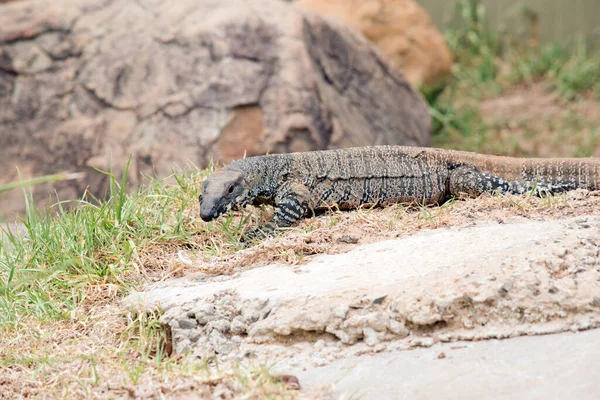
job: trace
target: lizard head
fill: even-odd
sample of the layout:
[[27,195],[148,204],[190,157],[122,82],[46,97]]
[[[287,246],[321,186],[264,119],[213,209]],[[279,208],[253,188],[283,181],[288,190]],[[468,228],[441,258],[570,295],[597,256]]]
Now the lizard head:
[[248,195],[247,186],[244,181],[242,171],[235,169],[224,169],[213,172],[204,182],[202,188],[202,193],[200,199],[200,215],[203,220],[208,222],[231,210],[235,206],[243,204]]

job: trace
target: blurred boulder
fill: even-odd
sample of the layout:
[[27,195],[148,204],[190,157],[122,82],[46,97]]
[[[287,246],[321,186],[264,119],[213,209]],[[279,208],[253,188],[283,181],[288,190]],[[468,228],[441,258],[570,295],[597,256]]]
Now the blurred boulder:
[[[1,182],[18,180],[17,167],[23,179],[62,171],[85,173],[84,179],[36,186],[34,196],[39,205],[56,191],[60,199],[77,198],[86,190],[99,197],[107,190],[107,178],[93,169],[114,170],[118,175],[132,154],[129,181],[136,186],[142,174],[170,175],[172,166],[192,162],[203,167],[212,159],[224,162],[247,155],[381,144],[430,145],[430,120],[427,105],[401,74],[386,64],[366,39],[340,24],[329,22],[279,0],[180,0],[173,2],[158,0],[23,0],[0,5],[0,148]],[[5,214],[22,210],[22,194],[13,192],[0,194],[0,208]]]
[[431,87],[440,85],[449,75],[452,64],[452,57],[443,37],[432,21],[429,15],[414,0],[298,0],[295,4],[300,8],[312,11],[324,16],[336,19],[359,31],[368,39],[379,47],[390,63],[400,70],[413,85]]

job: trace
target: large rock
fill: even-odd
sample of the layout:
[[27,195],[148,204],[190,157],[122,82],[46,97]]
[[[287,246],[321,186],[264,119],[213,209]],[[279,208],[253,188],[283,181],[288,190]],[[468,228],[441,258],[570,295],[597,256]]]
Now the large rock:
[[[36,188],[35,197],[38,201],[56,189],[61,200],[80,195],[87,186],[94,195],[101,195],[106,188],[106,178],[92,168],[120,170],[131,153],[130,181],[135,185],[141,173],[168,175],[172,166],[190,161],[203,167],[212,158],[224,162],[247,155],[377,144],[430,145],[430,119],[427,106],[421,97],[394,68],[389,68],[369,42],[346,27],[325,21],[278,0],[229,1],[89,0],[34,1],[26,0],[0,5],[0,158],[3,181],[17,180],[16,164],[23,178],[65,170],[86,173],[85,179]],[[21,209],[16,197],[1,196],[0,208],[5,212]]]
[[304,9],[313,11],[321,15],[337,19],[360,32],[379,47],[389,61],[403,73],[413,85],[437,86],[449,75],[452,64],[452,56],[443,37],[432,21],[429,15],[417,4],[412,0],[297,0],[296,5]]

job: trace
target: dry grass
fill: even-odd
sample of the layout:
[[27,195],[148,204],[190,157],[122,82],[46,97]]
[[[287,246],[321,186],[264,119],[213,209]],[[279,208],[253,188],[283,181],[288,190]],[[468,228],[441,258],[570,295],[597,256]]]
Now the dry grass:
[[[423,230],[469,225],[486,221],[505,222],[532,219],[551,219],[594,214],[600,210],[600,193],[580,190],[545,198],[510,195],[495,196],[486,194],[476,199],[467,199],[447,202],[441,206],[420,207],[399,205],[383,208],[365,209],[349,212],[331,211],[315,218],[306,219],[276,237],[264,241],[255,246],[233,252],[223,251],[211,254],[182,250],[164,259],[173,261],[172,266],[163,266],[177,275],[195,273],[218,275],[227,274],[275,262],[293,265],[308,261],[313,255],[342,253],[350,250],[358,245],[411,235]],[[208,238],[198,237],[198,247],[209,245],[219,248],[227,248],[227,236],[217,234]],[[235,219],[243,219],[245,214],[237,213]],[[186,264],[181,262],[181,258],[190,261]]]
[[246,363],[220,366],[205,360],[191,360],[175,356],[160,355],[165,343],[164,330],[146,317],[137,318],[125,314],[115,304],[106,304],[89,313],[82,313],[71,320],[48,323],[32,319],[25,322],[20,333],[0,334],[3,345],[0,351],[0,399],[34,398],[46,399],[121,398],[212,398],[223,399],[246,398],[252,399],[273,398],[300,398],[300,393],[273,376],[266,366]]

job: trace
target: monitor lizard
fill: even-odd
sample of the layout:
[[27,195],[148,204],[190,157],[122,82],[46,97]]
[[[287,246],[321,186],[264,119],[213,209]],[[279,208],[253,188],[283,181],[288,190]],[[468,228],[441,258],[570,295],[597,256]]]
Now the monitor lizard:
[[210,174],[203,184],[200,199],[200,217],[209,222],[232,209],[250,204],[270,204],[275,207],[272,221],[251,231],[246,238],[261,238],[281,227],[288,227],[313,211],[337,207],[342,210],[356,208],[362,205],[387,205],[397,203],[439,204],[453,197],[466,196],[475,197],[485,192],[511,193],[516,194],[532,193],[536,195],[551,194],[579,188],[594,190],[600,189],[600,158],[517,158],[441,149],[386,145],[259,156],[240,159]]

